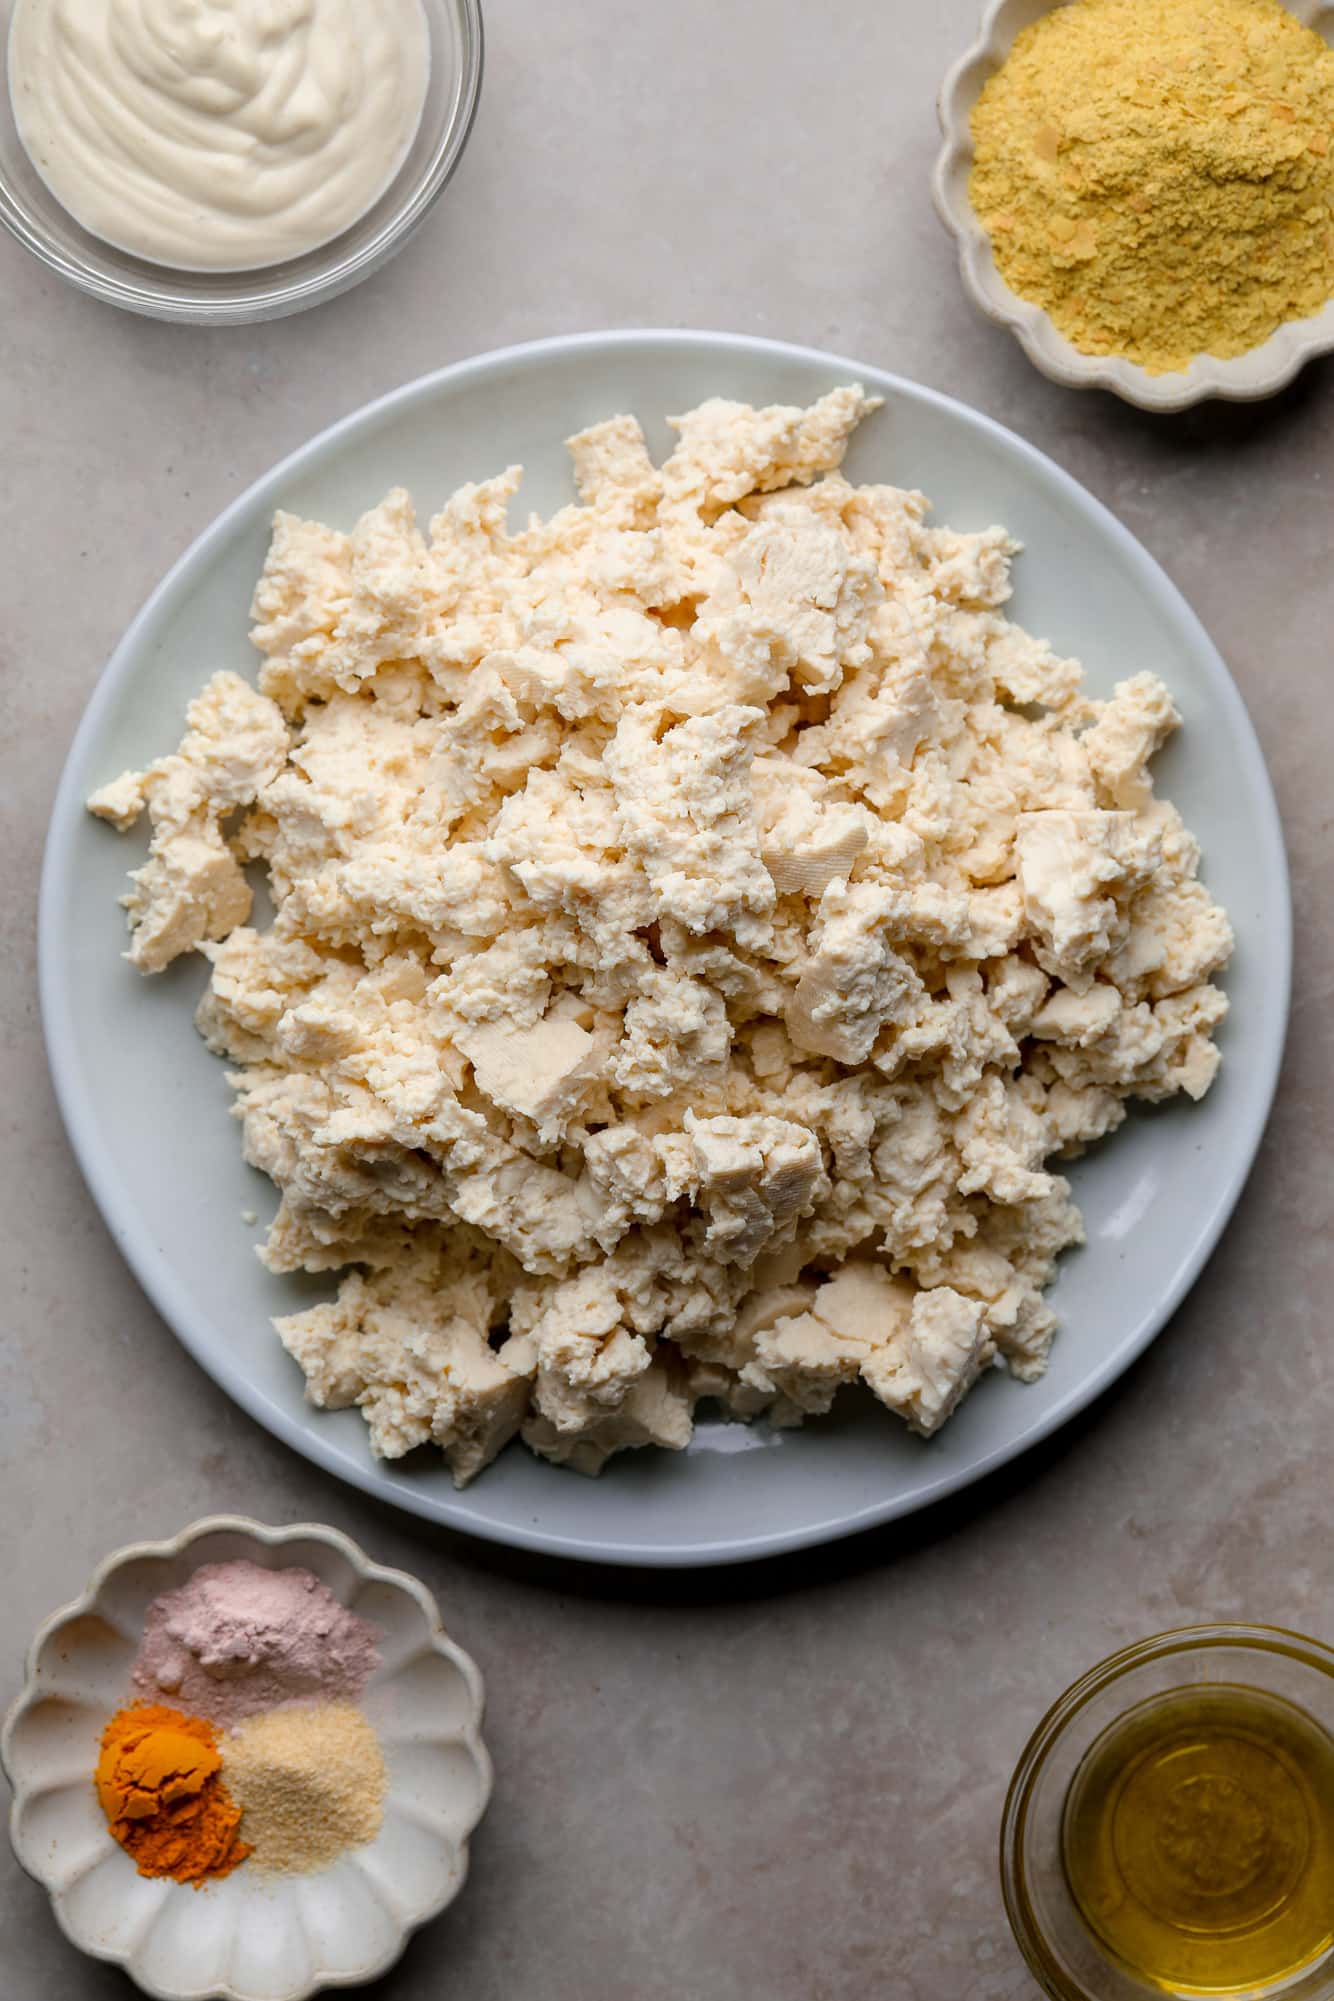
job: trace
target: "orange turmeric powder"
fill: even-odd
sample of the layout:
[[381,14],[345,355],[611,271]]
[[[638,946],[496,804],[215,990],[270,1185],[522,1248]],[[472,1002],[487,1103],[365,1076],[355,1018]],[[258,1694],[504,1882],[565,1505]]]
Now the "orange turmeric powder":
[[95,1785],[113,1835],[134,1861],[142,1876],[169,1876],[198,1888],[207,1879],[225,1876],[251,1852],[238,1833],[241,1814],[222,1781],[216,1729],[208,1722],[161,1705],[139,1704],[119,1711],[104,1729]]

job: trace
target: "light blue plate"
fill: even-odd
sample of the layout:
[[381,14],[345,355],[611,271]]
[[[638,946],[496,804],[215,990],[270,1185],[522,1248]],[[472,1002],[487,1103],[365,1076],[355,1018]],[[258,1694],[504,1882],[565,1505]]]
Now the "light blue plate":
[[[1000,1466],[1090,1402],[1148,1345],[1198,1274],[1237,1200],[1260,1139],[1277,1077],[1289,998],[1290,906],[1281,830],[1260,751],[1237,690],[1198,620],[1144,549],[1081,487],[1018,438],[949,399],[848,360],[751,338],[647,331],[558,339],[480,357],[408,386],[342,422],[289,458],[230,507],[176,566],[129,628],[97,687],[69,757],[52,818],[39,913],[42,999],[51,1065],[68,1130],[96,1201],[139,1281],[193,1355],[242,1406],[284,1441],[353,1484],[459,1531],[566,1556],[647,1566],[716,1564],[814,1544],[912,1511]],[[1023,541],[1013,616],[1085,664],[1095,692],[1142,668],[1160,673],[1178,698],[1186,726],[1157,764],[1159,783],[1202,842],[1208,886],[1229,910],[1237,933],[1220,1079],[1201,1106],[1179,1103],[1139,1117],[1072,1170],[1090,1241],[1064,1260],[1053,1298],[1063,1324],[1046,1378],[1031,1388],[990,1376],[935,1441],[922,1443],[867,1398],[849,1396],[832,1417],[795,1434],[704,1421],[687,1454],[626,1453],[593,1483],[512,1449],[461,1496],[438,1459],[394,1467],[372,1459],[359,1413],[313,1411],[269,1320],[326,1293],[321,1282],[270,1277],[255,1258],[241,1212],[273,1213],[273,1189],[243,1163],[222,1070],[191,1025],[205,969],[198,961],[145,981],[126,965],[119,895],[142,846],[87,817],[82,802],[93,787],[176,746],[187,701],[217,668],[254,674],[246,614],[275,506],[347,526],[394,483],[410,487],[425,517],[462,481],[485,478],[517,459],[529,468],[521,505],[546,511],[573,495],[562,439],[613,411],[639,414],[656,452],[672,441],[662,418],[711,396],[804,403],[853,378],[886,398],[849,453],[848,475],[925,489],[943,522],[964,530],[1000,521]]]

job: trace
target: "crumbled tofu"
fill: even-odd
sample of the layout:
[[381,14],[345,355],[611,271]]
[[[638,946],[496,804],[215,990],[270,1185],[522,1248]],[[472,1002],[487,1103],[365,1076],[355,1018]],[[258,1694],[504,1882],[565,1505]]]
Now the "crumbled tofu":
[[467,1027],[456,1034],[455,1044],[472,1063],[478,1087],[497,1106],[532,1121],[545,1141],[551,1135],[559,1136],[579,1098],[595,1044],[594,1038],[571,1019],[547,1018],[528,1028],[516,1028],[498,1020]]
[[251,896],[235,846],[225,836],[221,823],[238,809],[253,806],[262,788],[280,774],[289,752],[289,732],[281,710],[233,672],[217,673],[187,710],[188,732],[177,751],[138,773],[128,772],[91,796],[88,808],[123,831],[133,825],[146,805],[153,827],[147,862],[131,875],[132,890],[122,899],[132,923],[129,958],[143,973],[161,971],[184,951],[226,936],[250,916]]
[[1150,879],[1160,858],[1155,834],[1140,828],[1129,811],[1047,809],[1022,813],[1015,831],[1017,874],[1039,964],[1078,991],[1091,979],[1095,968],[1123,943],[1129,929],[1125,904],[1130,894]]
[[822,895],[804,966],[794,988],[785,1018],[792,1041],[803,1051],[832,1058],[852,1068],[865,1062],[885,1025],[912,1022],[924,990],[912,963],[890,945],[888,924],[894,895],[874,882],[850,884],[835,880]]
[[849,1259],[832,1278],[817,1286],[810,1311],[837,1336],[868,1351],[883,1346],[902,1331],[911,1313],[915,1290],[909,1282],[892,1276],[883,1267],[861,1259]]
[[1179,725],[1181,720],[1166,686],[1155,676],[1145,671],[1115,686],[1112,700],[1103,706],[1094,725],[1083,735],[1082,746],[1097,785],[1114,806],[1132,806],[1141,802],[1151,790],[1147,769],[1148,763]]
[[[1082,1222],[1052,1162],[1114,1132],[1130,1098],[1200,1097],[1214,1078],[1231,928],[1199,879],[1196,842],[1151,785],[1149,762],[1181,720],[1161,681],[1139,672],[1098,703],[1077,666],[1003,617],[1015,545],[1000,527],[965,535],[928,524],[924,496],[891,486],[853,487],[837,470],[850,435],[876,403],[852,385],[805,409],[711,401],[675,420],[677,449],[657,467],[632,416],[616,416],[570,439],[580,502],[510,531],[519,468],[459,491],[424,529],[400,488],[346,532],[280,513],[252,606],[260,688],[221,672],[191,705],[180,750],[102,786],[89,809],[121,832],[149,814],[150,846],[127,895],[131,961],[148,973],[197,948],[211,965],[197,1025],[231,1069],[245,1154],[282,1196],[260,1256],[273,1272],[341,1273],[336,1297],[276,1323],[320,1407],[360,1406],[378,1454],[438,1446],[462,1485],[517,1434],[538,1455],[589,1474],[626,1448],[684,1449],[703,1398],[737,1419],[797,1424],[858,1383],[927,1436],[993,1362],[1025,1381],[1041,1374],[1057,1322],[1042,1295]],[[248,865],[265,869],[275,915],[252,926]]]
[[468,1268],[478,1261],[456,1247],[422,1238],[388,1269],[345,1278],[336,1301],[275,1321],[282,1341],[307,1374],[313,1402],[330,1409],[356,1404],[364,1413],[376,1451],[387,1459],[400,1457],[429,1440],[443,1451],[459,1485],[488,1463],[519,1428],[529,1402],[529,1384],[505,1365],[488,1344],[488,1320],[497,1305],[486,1276]]
[[928,1437],[940,1428],[995,1352],[983,1303],[944,1286],[916,1293],[906,1327],[892,1341],[862,1362],[861,1375],[885,1406],[904,1415],[913,1429]]
[[686,1380],[670,1371],[666,1363],[658,1361],[636,1378],[616,1408],[592,1415],[578,1431],[561,1430],[539,1411],[523,1427],[523,1440],[537,1455],[590,1476],[600,1473],[609,1458],[619,1451],[651,1445],[671,1450],[684,1450],[693,1434],[692,1397]]
[[773,774],[772,789],[762,802],[767,810],[760,837],[761,858],[779,896],[797,894],[817,901],[836,877],[847,881],[857,860],[867,848],[875,825],[863,807],[816,798],[801,790],[793,790],[788,773],[781,769]]

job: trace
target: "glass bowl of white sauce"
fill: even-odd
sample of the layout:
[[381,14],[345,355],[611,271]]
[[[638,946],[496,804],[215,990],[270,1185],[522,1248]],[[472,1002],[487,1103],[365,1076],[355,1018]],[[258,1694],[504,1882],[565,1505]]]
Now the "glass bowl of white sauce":
[[[420,120],[392,177],[368,207],[334,235],[312,248],[272,261],[272,251],[248,268],[198,268],[137,254],[82,226],[44,178],[23,140],[35,141],[29,120],[21,137],[10,83],[22,81],[11,26],[23,0],[0,0],[0,47],[5,53],[5,74],[0,94],[0,222],[32,255],[62,278],[106,303],[159,319],[203,325],[240,324],[289,315],[318,304],[370,276],[402,247],[446,187],[466,144],[478,101],[484,60],[480,0],[420,0],[430,48]],[[127,25],[113,17],[121,5],[143,37],[136,64],[166,62],[173,56],[159,33],[165,18],[151,0],[99,0],[94,12],[100,24],[111,13],[114,33]],[[88,97],[75,70],[69,96],[70,114],[79,124],[62,129],[57,121],[41,139],[65,155],[49,163],[55,182],[86,135]],[[236,99],[238,61],[251,51],[234,49],[229,36],[219,44],[219,71],[206,82],[205,103],[216,86],[219,101]],[[321,18],[319,0],[288,0],[277,19]],[[203,33],[226,15],[228,0],[204,0],[196,12]],[[101,51],[89,48],[85,66],[97,77]],[[289,92],[289,78],[281,74],[261,88]],[[267,28],[275,17],[262,8],[250,18]],[[109,114],[114,130],[125,107],[112,105]],[[127,213],[126,234],[133,237],[133,218]],[[109,158],[106,173],[119,171]],[[51,95],[43,88],[44,111]]]

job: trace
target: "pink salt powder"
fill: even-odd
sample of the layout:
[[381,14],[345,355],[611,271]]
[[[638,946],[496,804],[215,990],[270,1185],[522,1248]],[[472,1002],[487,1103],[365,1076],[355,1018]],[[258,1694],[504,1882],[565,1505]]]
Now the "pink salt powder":
[[293,1701],[357,1700],[378,1663],[377,1630],[344,1607],[312,1572],[297,1567],[270,1571],[246,1559],[203,1566],[182,1586],[155,1599],[149,1607],[143,1641],[131,1676],[137,1693],[152,1700],[170,1696],[173,1706],[207,1717],[224,1728],[262,1710]]

